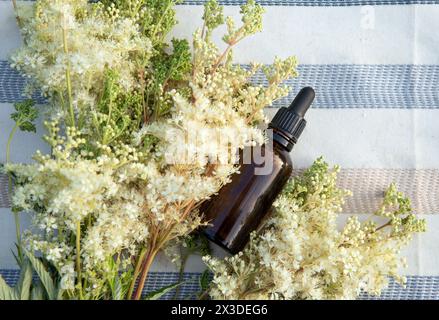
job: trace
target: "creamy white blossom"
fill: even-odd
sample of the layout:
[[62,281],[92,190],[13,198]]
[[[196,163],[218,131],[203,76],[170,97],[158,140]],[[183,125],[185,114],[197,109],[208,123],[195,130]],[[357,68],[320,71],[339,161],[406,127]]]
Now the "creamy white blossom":
[[[12,65],[31,80],[33,88],[41,90],[49,99],[46,141],[51,148],[50,154],[36,153],[32,164],[7,164],[6,171],[14,177],[15,186],[12,201],[15,210],[31,212],[35,232],[26,232],[19,241],[30,251],[41,254],[54,271],[64,298],[75,299],[132,298],[134,284],[140,278],[135,298],[140,298],[141,289],[155,255],[207,223],[199,211],[200,205],[218,192],[240,168],[236,165],[239,150],[263,144],[266,138],[261,126],[267,122],[263,109],[290,92],[283,84],[286,79],[297,76],[295,57],[276,59],[271,67],[254,64],[247,70],[232,63],[232,47],[246,37],[261,30],[263,9],[252,0],[241,7],[242,25],[237,27],[231,18],[223,19],[221,8],[212,0],[207,3],[203,27],[193,35],[193,51],[185,40],[166,41],[166,34],[176,22],[173,1],[150,1],[140,0],[89,2],[85,0],[39,0],[33,5],[20,6],[17,14],[25,44],[12,56]],[[361,224],[352,217],[342,231],[337,231],[336,219],[346,193],[335,187],[335,172],[327,172],[327,166],[319,160],[302,180],[295,180],[275,204],[276,212],[261,235],[254,235],[248,250],[225,260],[204,258],[215,274],[210,294],[213,298],[310,299],[355,297],[361,290],[376,294],[386,285],[388,275],[397,277],[397,269],[405,263],[399,257],[399,249],[410,240],[410,234],[424,227],[409,211],[404,199],[393,188],[377,215],[391,220],[391,236],[378,231],[374,223]],[[228,31],[223,38],[227,46],[222,53],[211,39],[212,30],[226,22]],[[260,71],[266,76],[267,86],[254,85],[251,80]],[[403,208],[397,212],[386,208],[393,205]]]
[[302,177],[298,177],[291,181],[281,196],[276,200],[273,214],[260,234],[253,234],[249,246],[237,255],[223,259],[204,257],[205,262],[214,273],[213,284],[209,292],[214,299],[354,299],[362,292],[379,295],[388,283],[388,277],[393,277],[403,285],[405,279],[398,274],[406,265],[401,255],[401,248],[407,244],[415,232],[425,231],[425,221],[415,217],[411,210],[408,200],[392,186],[388,190],[381,207],[374,213],[375,217],[387,217],[390,221],[381,227],[373,220],[361,223],[357,217],[351,217],[341,231],[337,227],[337,218],[348,192],[337,188],[336,183],[337,168],[329,170],[326,163],[320,158]]
[[99,4],[90,3],[86,0],[40,0],[34,6],[26,5],[19,6],[18,15],[23,26],[22,33],[25,43],[19,50],[12,55],[12,66],[27,75],[43,93],[58,103],[62,103],[67,100],[66,72],[69,71],[73,97],[74,108],[92,107],[103,88],[106,70],[111,69],[119,75],[118,83],[127,91],[137,88],[136,74],[139,60],[147,58],[152,51],[151,41],[140,33],[136,20],[118,16],[117,13]]

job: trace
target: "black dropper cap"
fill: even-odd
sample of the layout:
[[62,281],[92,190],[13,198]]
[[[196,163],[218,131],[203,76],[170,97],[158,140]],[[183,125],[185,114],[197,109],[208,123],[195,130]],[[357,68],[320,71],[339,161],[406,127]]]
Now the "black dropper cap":
[[269,128],[274,129],[273,139],[284,146],[289,151],[291,151],[294,145],[298,140],[306,125],[306,121],[304,117],[307,111],[311,105],[315,97],[315,91],[310,86],[302,88],[288,108],[282,107],[276,114],[269,125]]

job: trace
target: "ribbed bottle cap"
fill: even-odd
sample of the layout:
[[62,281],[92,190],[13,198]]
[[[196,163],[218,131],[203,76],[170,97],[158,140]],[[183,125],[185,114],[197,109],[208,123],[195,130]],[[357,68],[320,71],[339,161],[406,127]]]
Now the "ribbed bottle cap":
[[293,146],[298,140],[306,125],[306,121],[304,117],[307,111],[311,105],[315,97],[315,91],[310,87],[302,88],[288,108],[282,107],[276,114],[269,125],[269,128],[273,129],[281,134],[288,142],[287,149],[291,150]]

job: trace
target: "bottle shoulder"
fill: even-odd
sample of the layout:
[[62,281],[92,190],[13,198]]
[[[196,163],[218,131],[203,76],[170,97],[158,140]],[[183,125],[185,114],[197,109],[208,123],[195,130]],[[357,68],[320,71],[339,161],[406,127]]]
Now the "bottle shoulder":
[[291,155],[291,153],[282,146],[277,145],[279,144],[274,143],[273,148],[273,153],[278,156],[283,163],[288,166],[292,168],[293,167],[293,163]]

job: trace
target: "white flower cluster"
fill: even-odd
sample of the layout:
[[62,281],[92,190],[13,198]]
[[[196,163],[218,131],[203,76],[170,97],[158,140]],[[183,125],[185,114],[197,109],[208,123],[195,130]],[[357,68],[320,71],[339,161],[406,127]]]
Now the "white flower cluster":
[[[40,252],[56,269],[68,298],[110,298],[115,294],[115,282],[124,280],[125,293],[131,298],[134,284],[138,280],[141,288],[156,253],[173,241],[188,234],[205,223],[198,209],[201,203],[216,193],[238,169],[235,164],[237,149],[264,143],[263,131],[256,126],[265,121],[263,108],[288,92],[281,84],[283,80],[296,75],[294,58],[276,61],[272,67],[262,69],[268,78],[269,87],[253,86],[250,79],[262,66],[256,65],[249,71],[232,64],[230,50],[221,54],[209,38],[198,31],[195,35],[193,57],[186,42],[173,41],[173,54],[161,52],[169,44],[157,42],[162,31],[173,25],[172,0],[162,5],[157,1],[109,2],[89,4],[86,0],[38,0],[34,6],[18,12],[25,43],[12,59],[14,66],[33,79],[38,87],[49,96],[59,116],[50,115],[46,140],[51,147],[51,155],[35,155],[36,164],[27,165],[9,165],[7,169],[15,178],[16,185],[12,201],[15,208],[33,212],[34,224],[39,231],[24,237],[23,242],[32,251]],[[230,43],[260,29],[261,8],[251,1],[244,8],[243,26],[234,33]],[[139,17],[146,17],[150,8],[152,18],[162,10],[163,20],[138,22]],[[154,35],[154,49],[145,34],[151,28]],[[140,16],[133,12],[135,6],[143,11]],[[134,297],[139,298],[142,289],[137,289]],[[181,64],[186,68],[174,68]]]
[[141,63],[145,63],[152,50],[151,41],[141,34],[135,19],[130,19],[126,17],[119,17],[117,9],[111,8],[106,8],[100,4],[89,4],[87,0],[40,0],[34,6],[26,5],[19,6],[18,15],[23,26],[22,31],[25,44],[12,57],[12,66],[24,73],[31,78],[42,92],[60,103],[67,100],[66,94],[68,90],[66,76],[68,71],[71,83],[69,85],[73,90],[73,103],[75,108],[88,107],[93,106],[104,84],[105,72],[109,68],[119,75],[119,85],[128,91],[132,90],[137,87],[135,73]]
[[[33,223],[42,233],[26,236],[29,246],[34,250],[40,251],[56,267],[61,276],[71,278],[70,266],[74,261],[75,248],[69,238],[77,233],[76,226],[78,222],[82,224],[84,233],[81,240],[81,255],[84,270],[94,270],[109,258],[126,250],[132,254],[136,253],[137,245],[143,243],[148,237],[148,222],[143,210],[147,205],[147,182],[154,175],[142,173],[156,172],[139,163],[130,163],[129,156],[121,152],[120,156],[104,155],[92,160],[77,154],[67,145],[62,150],[58,148],[57,157],[53,158],[40,155],[36,157],[37,163],[33,165],[10,165],[6,168],[17,177],[17,185],[13,197],[13,206],[27,211],[34,210]],[[81,144],[80,139],[71,138],[72,144]],[[135,183],[139,187],[132,187]]]
[[225,165],[236,163],[236,154],[232,150],[263,143],[263,134],[261,130],[246,123],[246,119],[232,107],[221,101],[209,99],[206,95],[210,89],[206,88],[201,89],[195,87],[192,92],[196,98],[192,104],[178,93],[174,93],[174,108],[172,117],[162,122],[156,122],[143,130],[158,137],[164,142],[160,151],[168,163],[192,165],[202,169],[209,163],[214,163]]
[[[263,8],[251,0],[241,7],[242,25],[236,26],[231,18],[224,19],[221,7],[213,0],[206,2],[203,27],[193,35],[193,53],[184,39],[165,42],[166,34],[175,23],[174,1],[142,0],[89,2],[85,0],[38,0],[34,5],[20,7],[17,16],[25,42],[12,58],[13,65],[33,80],[36,87],[49,97],[55,111],[49,117],[47,141],[53,151],[48,155],[36,154],[34,164],[6,166],[16,184],[12,200],[15,212],[22,210],[33,212],[33,221],[37,231],[17,239],[32,252],[39,252],[52,267],[54,278],[60,280],[63,299],[139,299],[150,267],[158,251],[186,236],[205,223],[198,209],[201,203],[216,193],[238,169],[236,165],[237,150],[263,143],[265,138],[258,125],[267,121],[262,110],[289,92],[282,84],[288,78],[297,76],[295,58],[277,59],[268,68],[255,64],[248,70],[232,64],[232,47],[249,35],[261,30]],[[347,192],[336,187],[336,170],[329,171],[326,163],[319,159],[303,176],[291,182],[275,204],[275,213],[258,235],[254,233],[248,247],[236,256],[224,259],[204,257],[214,274],[210,296],[222,299],[325,299],[354,298],[362,291],[378,295],[391,275],[402,282],[397,270],[405,263],[399,258],[400,251],[414,233],[424,230],[425,224],[411,213],[408,200],[391,186],[376,216],[390,221],[379,228],[374,221],[363,223],[351,217],[342,231],[337,231],[336,220]],[[228,46],[221,53],[211,39],[212,31],[225,22],[228,30],[223,39]],[[259,70],[266,75],[267,87],[253,85],[250,80]],[[23,119],[34,119],[28,107],[17,108]]]
[[350,193],[335,186],[337,169],[329,170],[327,164],[320,159],[301,177],[291,182],[285,191],[276,202],[273,215],[260,234],[253,234],[249,246],[237,255],[222,260],[207,256],[203,259],[214,273],[213,284],[209,294],[215,299],[354,299],[362,292],[377,295],[387,286],[389,276],[402,283],[405,279],[397,274],[406,263],[400,256],[401,249],[411,238],[413,233],[425,231],[425,221],[419,220],[411,213],[407,200],[392,185],[387,193],[382,206],[374,215],[388,217],[390,221],[379,228],[373,220],[362,223],[355,217],[351,217],[341,232],[337,230],[337,218],[343,204],[344,198]]

